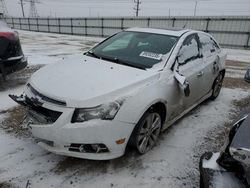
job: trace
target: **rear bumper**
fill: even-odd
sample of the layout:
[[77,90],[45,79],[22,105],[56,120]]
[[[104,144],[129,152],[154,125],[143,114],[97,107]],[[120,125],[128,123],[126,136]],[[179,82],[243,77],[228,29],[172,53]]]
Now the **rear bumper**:
[[8,74],[24,69],[27,65],[27,58],[23,56],[19,56],[21,57],[16,57],[7,59],[5,60],[1,60],[0,65],[1,63],[1,67],[0,72],[1,73],[5,72],[3,73]]

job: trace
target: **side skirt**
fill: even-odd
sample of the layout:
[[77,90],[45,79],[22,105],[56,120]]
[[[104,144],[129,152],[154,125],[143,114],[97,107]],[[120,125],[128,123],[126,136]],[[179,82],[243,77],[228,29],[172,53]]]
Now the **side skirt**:
[[199,100],[198,102],[193,105],[189,108],[185,110],[178,116],[172,120],[167,122],[165,122],[165,124],[163,126],[162,131],[163,131],[169,127],[178,120],[186,114],[197,106],[204,101],[209,98],[212,94],[212,89],[211,91],[200,99]]

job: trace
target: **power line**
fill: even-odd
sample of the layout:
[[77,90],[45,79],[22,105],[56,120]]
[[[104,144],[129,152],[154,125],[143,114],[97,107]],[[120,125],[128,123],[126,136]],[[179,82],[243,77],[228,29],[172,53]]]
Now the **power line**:
[[36,7],[37,0],[30,0],[30,12],[29,16],[32,17],[38,17],[38,15]]

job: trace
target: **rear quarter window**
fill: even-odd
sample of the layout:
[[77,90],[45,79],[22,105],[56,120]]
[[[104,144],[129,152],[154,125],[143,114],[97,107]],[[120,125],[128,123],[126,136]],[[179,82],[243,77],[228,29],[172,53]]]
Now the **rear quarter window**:
[[215,41],[208,35],[201,33],[199,33],[198,36],[201,44],[202,50],[203,55],[208,56],[212,55],[214,53],[219,50],[219,47]]

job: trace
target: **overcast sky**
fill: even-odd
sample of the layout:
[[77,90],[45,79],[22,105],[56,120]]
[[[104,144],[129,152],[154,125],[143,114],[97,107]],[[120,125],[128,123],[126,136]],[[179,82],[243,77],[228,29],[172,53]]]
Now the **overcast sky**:
[[[199,16],[226,15],[250,15],[250,0],[182,0],[141,0],[139,15],[142,16],[190,16],[194,15],[194,11],[196,2],[197,2],[197,8],[196,15]],[[61,17],[85,17],[89,16],[93,17],[112,16],[134,16],[135,14],[133,8],[135,5],[133,0],[38,0],[39,2],[36,6],[39,16],[43,16],[45,17],[49,16],[54,17],[56,16]],[[5,0],[9,15],[14,16],[21,16],[21,7],[19,1],[21,0]],[[26,16],[28,16],[30,11],[30,3],[26,2],[24,6]]]

